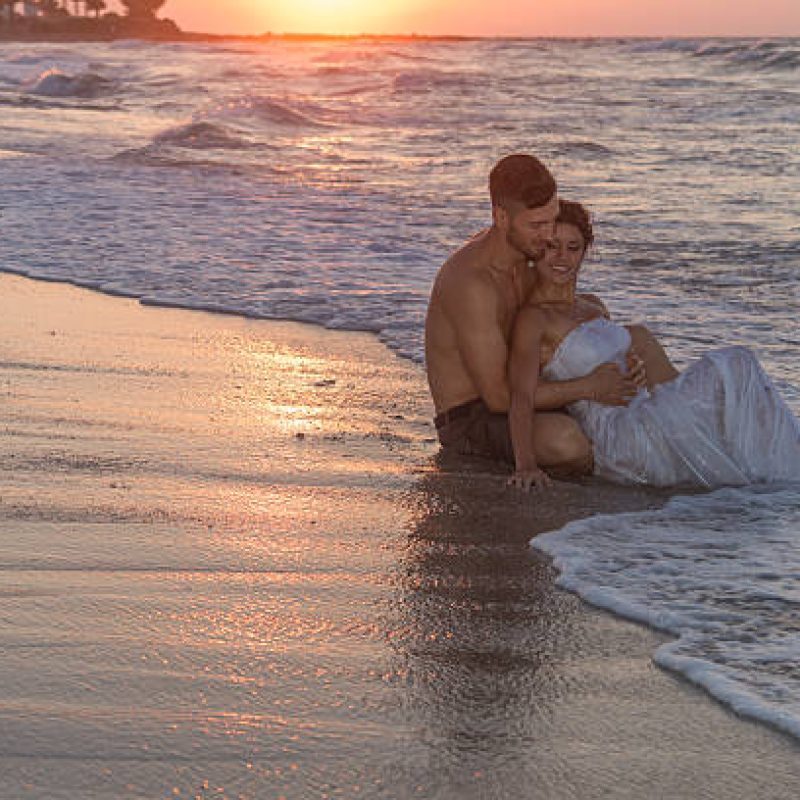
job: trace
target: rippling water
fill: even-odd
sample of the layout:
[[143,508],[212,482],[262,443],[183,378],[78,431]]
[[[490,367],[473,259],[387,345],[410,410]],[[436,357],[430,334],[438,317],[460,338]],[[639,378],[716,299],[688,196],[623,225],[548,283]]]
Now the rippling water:
[[486,173],[498,156],[517,149],[537,153],[554,168],[564,195],[584,199],[597,214],[599,242],[584,279],[623,317],[647,320],[665,338],[679,362],[717,341],[753,343],[783,386],[792,381],[793,352],[797,345],[800,158],[796,145],[800,131],[800,40],[569,40],[475,42],[199,44],[6,45],[0,60],[0,147],[4,149],[2,267],[142,297],[148,302],[204,307],[374,331],[401,354],[421,360],[421,322],[432,275],[450,251],[489,220]]
[[[605,298],[617,317],[648,321],[680,364],[719,342],[752,344],[796,411],[800,408],[800,379],[797,373],[800,242],[800,40],[702,40],[554,40],[390,43],[366,41],[206,45],[180,44],[4,45],[0,59],[1,268],[143,298],[148,303],[194,307],[372,331],[403,356],[422,360],[422,318],[432,277],[450,251],[489,220],[486,174],[499,155],[521,150],[539,154],[557,174],[563,195],[585,201],[596,214],[599,241],[585,271],[585,285]],[[777,667],[769,644],[741,640],[748,655],[744,681],[762,718],[770,718],[773,698],[800,698],[791,652]],[[780,613],[763,624],[796,634],[796,573],[781,553],[798,545],[794,500],[783,497],[784,544],[773,552],[766,537],[760,570],[785,591]],[[721,579],[738,610],[758,615],[761,588],[727,571]],[[715,545],[702,537],[725,519],[712,503],[691,520],[706,558]],[[736,541],[742,544],[770,524],[743,515]],[[631,580],[623,607],[635,615],[639,588]],[[675,529],[676,522],[648,516],[644,530]],[[690,545],[669,540],[663,547],[672,553]],[[642,568],[644,592],[657,580]],[[798,712],[782,725],[796,733]],[[605,580],[599,568],[592,573],[595,587]]]

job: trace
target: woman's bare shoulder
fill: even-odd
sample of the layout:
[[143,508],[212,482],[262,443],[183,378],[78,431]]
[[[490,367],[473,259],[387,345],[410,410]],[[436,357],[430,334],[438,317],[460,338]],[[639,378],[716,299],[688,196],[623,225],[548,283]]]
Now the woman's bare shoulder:
[[547,310],[533,303],[529,302],[521,306],[516,317],[517,324],[521,323],[530,326],[547,327],[549,320],[549,315]]
[[578,296],[583,302],[598,309],[605,318],[610,318],[610,313],[607,307],[600,297],[592,293],[580,293]]

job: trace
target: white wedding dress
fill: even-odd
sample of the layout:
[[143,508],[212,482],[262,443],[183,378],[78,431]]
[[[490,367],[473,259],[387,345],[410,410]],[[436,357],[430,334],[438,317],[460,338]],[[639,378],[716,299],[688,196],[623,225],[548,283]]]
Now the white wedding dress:
[[[686,484],[708,487],[766,482],[800,480],[800,424],[759,364],[754,354],[745,347],[729,347],[709,352],[672,381],[657,386],[650,392],[642,389],[627,407],[613,407],[590,401],[579,401],[568,406],[570,411],[594,445],[595,473],[612,481],[663,486]],[[585,376],[601,363],[616,362],[625,370],[625,356],[632,343],[627,329],[602,317],[581,324],[564,338],[542,373],[548,380],[565,380]]]

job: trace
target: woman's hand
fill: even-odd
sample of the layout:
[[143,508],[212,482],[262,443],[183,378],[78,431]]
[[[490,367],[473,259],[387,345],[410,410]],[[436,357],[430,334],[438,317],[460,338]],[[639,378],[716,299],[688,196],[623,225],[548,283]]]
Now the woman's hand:
[[517,469],[508,481],[507,485],[521,490],[527,492],[533,489],[538,491],[552,488],[553,484],[552,480],[544,471],[537,467],[529,469]]
[[640,389],[648,389],[648,378],[645,363],[635,348],[631,347],[627,353],[626,359],[628,371],[628,378]]
[[607,363],[597,366],[587,377],[581,379],[585,393],[584,397],[604,405],[615,406],[626,406],[637,394],[638,388],[635,382],[628,374],[624,374],[616,363]]

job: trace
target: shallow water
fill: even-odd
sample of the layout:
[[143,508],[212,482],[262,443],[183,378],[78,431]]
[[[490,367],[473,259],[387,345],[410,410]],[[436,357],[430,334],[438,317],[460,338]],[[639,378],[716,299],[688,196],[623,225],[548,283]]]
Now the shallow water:
[[565,195],[582,199],[596,212],[599,242],[584,279],[622,318],[647,320],[664,338],[680,363],[718,341],[753,344],[797,404],[792,355],[797,345],[800,158],[796,145],[800,131],[800,40],[702,40],[544,40],[390,43],[349,41],[305,43],[5,45],[0,60],[0,141],[4,207],[0,265],[36,276],[66,279],[158,303],[203,307],[373,331],[402,354],[421,360],[421,324],[432,275],[450,251],[489,220],[485,175],[498,156],[518,149],[537,153],[554,169]]

